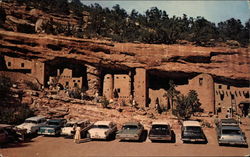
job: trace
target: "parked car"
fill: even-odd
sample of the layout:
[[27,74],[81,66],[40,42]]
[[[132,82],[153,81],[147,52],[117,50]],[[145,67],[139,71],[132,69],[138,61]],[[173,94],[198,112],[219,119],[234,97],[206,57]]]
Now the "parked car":
[[38,131],[38,134],[42,135],[46,135],[59,136],[61,133],[61,128],[65,125],[66,121],[65,119],[51,119],[47,121],[46,125],[40,127]]
[[84,136],[85,136],[87,132],[93,125],[94,124],[89,122],[91,121],[87,120],[80,120],[76,121],[68,121],[62,129],[61,135],[70,136],[74,135],[75,133],[75,131],[76,127],[80,127],[82,130],[81,135]]
[[14,126],[6,124],[0,124],[0,144],[4,144],[10,142],[20,141],[21,140],[21,136],[18,134],[14,128]]
[[129,122],[125,123],[122,127],[122,129],[117,132],[116,138],[122,140],[133,140],[137,141],[141,139],[141,135],[142,135],[144,129],[143,125],[138,122]]
[[24,122],[25,123],[19,124],[21,125],[15,126],[19,129],[24,129],[28,130],[25,132],[28,134],[37,133],[38,129],[45,124],[46,124],[46,119],[45,117],[35,116],[36,117],[31,117],[26,119]]
[[181,132],[181,138],[183,142],[205,142],[203,143],[207,142],[207,140],[200,124],[198,121],[184,121],[182,125]]
[[167,122],[153,122],[151,128],[149,132],[149,138],[152,142],[155,141],[172,141],[175,139],[173,139],[174,137],[172,133],[174,131],[172,131],[169,123]]
[[219,145],[227,145],[225,144],[232,145],[237,145],[248,146],[247,141],[245,135],[242,131],[238,124],[237,123],[229,123],[230,120],[232,122],[232,120],[231,120],[222,119],[219,125],[218,124],[216,129],[217,133],[217,137]]
[[108,139],[114,135],[116,133],[117,129],[117,125],[114,123],[110,121],[96,121],[98,122],[94,123],[93,127],[88,131],[88,136],[92,139]]

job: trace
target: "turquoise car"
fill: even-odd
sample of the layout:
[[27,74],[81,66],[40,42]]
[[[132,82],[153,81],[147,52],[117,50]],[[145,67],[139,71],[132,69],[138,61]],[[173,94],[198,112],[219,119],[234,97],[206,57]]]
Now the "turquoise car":
[[46,125],[40,127],[38,131],[38,134],[41,135],[57,136],[59,136],[61,133],[61,128],[65,125],[66,121],[65,119],[51,119],[47,121]]

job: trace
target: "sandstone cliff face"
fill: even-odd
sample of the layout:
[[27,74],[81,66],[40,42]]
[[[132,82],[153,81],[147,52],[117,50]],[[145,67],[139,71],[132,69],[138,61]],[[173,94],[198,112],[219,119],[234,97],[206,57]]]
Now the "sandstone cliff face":
[[142,67],[147,69],[149,73],[153,73],[160,76],[169,77],[178,77],[190,75],[194,76],[200,73],[207,73],[212,75],[216,80],[229,82],[239,84],[249,85],[250,73],[250,68],[249,48],[240,48],[234,49],[223,47],[210,48],[178,45],[165,45],[143,44],[121,43],[115,43],[108,41],[82,39],[69,37],[48,35],[33,35],[0,30],[0,49],[1,55],[5,55],[38,60],[44,62],[57,59],[71,61],[73,64],[77,62],[86,63],[95,67],[116,70],[124,70],[128,71],[137,67]]

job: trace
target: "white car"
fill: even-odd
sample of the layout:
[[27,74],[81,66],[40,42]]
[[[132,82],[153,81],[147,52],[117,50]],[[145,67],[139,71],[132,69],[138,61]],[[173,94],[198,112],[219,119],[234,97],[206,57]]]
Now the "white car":
[[117,129],[117,128],[116,124],[110,121],[96,121],[98,122],[94,123],[93,127],[88,131],[88,136],[92,139],[106,139],[106,140],[110,138],[110,137],[116,133]]
[[21,124],[17,126],[15,126],[19,129],[25,129],[28,131],[26,132],[27,134],[38,133],[36,132],[40,129],[38,128],[46,124],[46,118],[44,117],[35,116],[37,117],[32,117],[28,118],[24,121],[25,122]]
[[62,129],[61,135],[67,136],[71,136],[75,134],[75,127],[77,127],[77,126],[81,128],[82,130],[82,134],[85,134],[88,129],[94,124],[89,122],[91,121],[87,120],[79,120],[77,121],[71,121],[67,122],[63,128]]

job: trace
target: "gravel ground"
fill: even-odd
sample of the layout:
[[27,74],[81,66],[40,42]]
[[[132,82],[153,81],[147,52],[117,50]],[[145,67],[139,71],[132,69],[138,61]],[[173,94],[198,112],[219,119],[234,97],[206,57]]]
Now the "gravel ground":
[[[72,139],[66,139],[63,137],[47,137],[39,136],[34,138],[30,141],[17,145],[10,145],[4,148],[0,148],[0,153],[5,157],[68,157],[91,156],[242,156],[250,154],[249,148],[240,147],[224,146],[218,146],[216,138],[215,128],[205,128],[204,131],[208,140],[208,144],[183,144],[180,138],[180,129],[175,129],[174,131],[176,135],[176,143],[152,143],[147,139],[143,142],[120,142],[119,140],[107,141],[91,141],[87,139],[82,139],[81,144],[75,144]],[[244,130],[248,139],[247,139],[250,144],[250,130],[248,129],[249,123]]]

